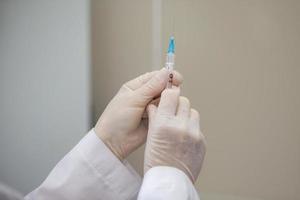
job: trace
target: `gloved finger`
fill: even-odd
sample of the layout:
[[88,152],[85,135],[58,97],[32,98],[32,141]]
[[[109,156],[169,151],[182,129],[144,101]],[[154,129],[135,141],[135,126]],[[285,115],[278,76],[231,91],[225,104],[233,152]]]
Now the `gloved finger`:
[[[151,78],[159,72],[159,70],[155,70],[157,71],[148,72],[136,78],[125,83],[124,86],[131,90],[135,90],[139,88],[149,81]],[[173,84],[177,86],[181,84],[183,79],[181,74],[179,72],[175,71],[173,71],[173,76],[174,76],[173,80]]]
[[148,72],[136,78],[125,83],[124,86],[130,89],[131,90],[135,90],[140,87],[147,82],[156,74],[157,74],[158,70],[155,71],[149,72]]
[[[137,88],[137,92],[144,96],[147,100],[150,100],[159,95],[165,88],[167,84],[168,80],[169,71],[167,69],[163,68],[158,72],[147,82],[138,89]],[[179,73],[174,71],[174,76],[173,81],[174,85],[179,85],[182,81],[182,77]]]
[[149,125],[154,118],[157,110],[157,106],[156,106],[153,104],[149,104],[147,107],[147,112],[149,120]]
[[149,103],[151,104],[155,104],[153,105],[158,106],[160,101],[160,98],[162,97],[159,97],[154,99]]
[[[152,104],[156,106],[157,107],[158,106],[160,101],[160,97],[157,98],[152,100],[149,104]],[[145,119],[149,118],[148,117],[147,111],[146,110],[143,114],[142,118]]]
[[[172,84],[176,86],[179,86],[181,83],[182,85],[183,79],[182,75],[178,72],[179,71],[173,70],[172,73],[171,72],[173,78],[172,79]],[[144,79],[143,84],[144,84],[149,81],[150,81],[152,77],[156,74],[161,72],[162,71],[168,71],[168,77],[169,75],[169,71],[164,68],[163,68],[159,71],[153,71],[155,72],[150,79],[149,77],[148,80]],[[166,80],[166,81],[167,82],[169,79]]]
[[163,115],[169,115],[171,116],[176,114],[176,111],[178,104],[180,94],[180,90],[178,87],[174,86],[172,88],[168,88],[166,89],[162,92],[160,102],[158,107],[157,112]]
[[191,112],[190,106],[190,102],[188,98],[181,96],[180,96],[179,100],[179,104],[177,110],[177,114],[175,115],[185,118],[189,118],[190,116],[190,110]]
[[190,114],[191,123],[192,123],[194,127],[199,128],[200,126],[200,116],[198,111],[194,109],[191,109]]

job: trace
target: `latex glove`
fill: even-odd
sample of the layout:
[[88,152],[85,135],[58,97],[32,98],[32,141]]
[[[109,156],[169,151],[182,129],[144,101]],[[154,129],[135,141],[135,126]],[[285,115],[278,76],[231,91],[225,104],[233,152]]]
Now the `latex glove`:
[[150,168],[157,166],[167,166],[174,167],[183,171],[191,180],[194,183],[199,175],[205,154],[205,140],[203,135],[200,130],[199,119],[199,115],[197,111],[190,108],[190,104],[188,99],[184,97],[180,97],[180,92],[178,87],[172,87],[174,88],[163,90],[161,97],[160,102],[158,107],[152,104],[150,104],[147,108],[149,120],[149,130],[146,144],[144,170],[145,174]]
[[[140,76],[124,84],[114,98],[109,103],[99,119],[94,129],[99,138],[103,141],[120,160],[124,159],[126,157],[145,142],[148,129],[148,119],[143,119],[142,117],[148,103],[152,101],[154,98],[159,96],[166,86],[168,79],[168,71],[165,69],[161,69],[163,70],[150,72]],[[173,84],[178,86],[182,81],[182,77],[178,72],[174,71],[173,74],[174,75]]]

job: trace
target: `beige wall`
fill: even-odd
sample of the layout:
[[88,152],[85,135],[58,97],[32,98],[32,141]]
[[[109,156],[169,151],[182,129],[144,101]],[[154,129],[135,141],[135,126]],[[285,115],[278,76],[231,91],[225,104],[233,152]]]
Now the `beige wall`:
[[[208,151],[203,170],[197,183],[199,190],[206,193],[216,194],[215,199],[221,198],[222,194],[268,200],[300,199],[300,129],[298,125],[300,121],[300,1],[268,0],[230,0],[226,1],[172,0],[163,1],[162,29],[163,47],[166,48],[167,40],[173,29],[176,39],[176,67],[184,76],[183,94],[190,98],[193,106],[200,111],[202,129],[208,139]],[[95,117],[99,116],[105,105],[117,90],[122,82],[138,74],[151,69],[151,1],[139,1],[103,0],[92,2],[92,17],[94,81],[94,103]],[[143,152],[141,149],[128,158],[141,173]],[[170,25],[172,16],[175,16],[174,28]],[[208,195],[203,199],[214,199]],[[117,43],[123,46],[116,49]]]
[[114,0],[96,0],[92,2],[92,53],[93,75],[93,95],[94,105],[93,109],[95,118],[99,116],[107,103],[117,91],[123,82],[151,69],[151,1],[132,0],[130,4],[128,1]]

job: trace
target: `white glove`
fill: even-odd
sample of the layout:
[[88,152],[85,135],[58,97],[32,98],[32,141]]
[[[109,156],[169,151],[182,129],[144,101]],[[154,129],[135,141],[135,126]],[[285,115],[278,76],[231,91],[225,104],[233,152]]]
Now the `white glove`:
[[151,168],[157,166],[168,166],[177,168],[183,171],[191,180],[194,183],[199,175],[205,154],[205,140],[203,135],[200,130],[199,119],[199,115],[197,111],[190,108],[190,104],[188,99],[184,97],[180,97],[180,92],[179,88],[173,86],[171,89],[166,89],[162,92],[160,102],[158,107],[150,103],[147,108],[149,120],[149,128],[146,145],[144,167],[144,174]]
[[[166,86],[168,79],[168,72],[165,68],[161,70],[144,74],[124,84],[116,95],[107,106],[98,121],[94,129],[99,138],[103,141],[120,160],[123,159],[145,142],[148,129],[148,118],[142,118],[144,112],[149,102],[151,102],[154,98],[159,96]],[[182,77],[178,72],[174,71],[174,76],[173,83],[178,86],[182,81]]]

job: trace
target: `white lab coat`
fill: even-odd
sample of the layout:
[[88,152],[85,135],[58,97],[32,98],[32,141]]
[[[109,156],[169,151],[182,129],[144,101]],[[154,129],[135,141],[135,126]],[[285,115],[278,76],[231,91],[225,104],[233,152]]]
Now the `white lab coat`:
[[175,168],[169,167],[155,167],[149,170],[145,175],[143,181],[141,178],[129,164],[127,161],[121,162],[106,146],[96,135],[93,129],[55,166],[55,167],[46,179],[40,186],[25,197],[26,200],[117,200],[132,200],[136,199],[143,200],[199,200],[198,195],[192,183],[186,175],[181,171]]

